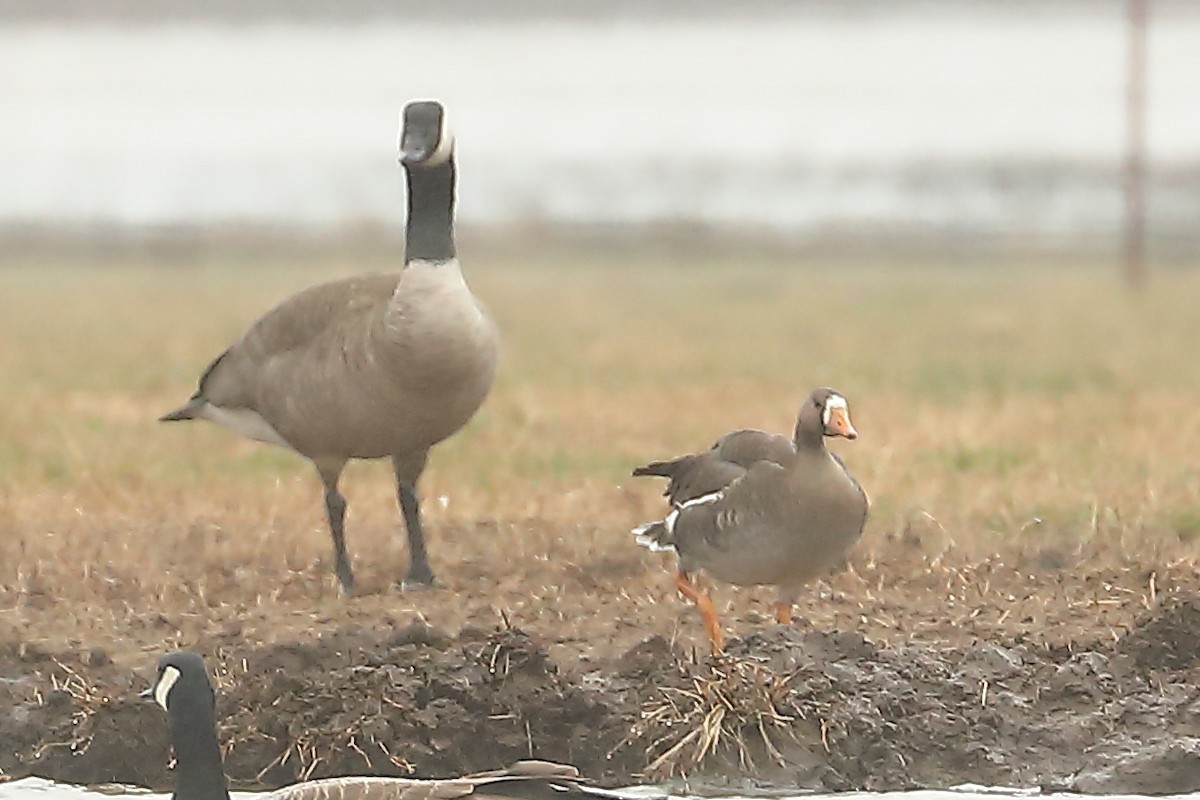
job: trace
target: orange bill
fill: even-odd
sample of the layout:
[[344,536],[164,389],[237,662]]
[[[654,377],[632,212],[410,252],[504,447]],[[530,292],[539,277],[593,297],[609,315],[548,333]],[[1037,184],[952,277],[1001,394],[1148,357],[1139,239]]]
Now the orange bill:
[[827,435],[831,435],[842,436],[851,440],[856,439],[858,434],[850,420],[848,410],[844,408],[831,408],[829,411],[829,421],[826,427]]

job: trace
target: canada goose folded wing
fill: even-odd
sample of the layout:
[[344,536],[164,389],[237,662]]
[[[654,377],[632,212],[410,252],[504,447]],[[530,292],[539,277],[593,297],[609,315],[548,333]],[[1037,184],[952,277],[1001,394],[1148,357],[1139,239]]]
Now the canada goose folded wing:
[[[241,338],[210,364],[200,381],[198,395],[214,405],[226,408],[254,407],[259,400],[255,395],[256,388],[266,381],[280,391],[277,378],[271,374],[278,368],[283,378],[291,374],[337,373],[346,371],[350,360],[369,358],[370,341],[366,336],[375,329],[369,324],[372,316],[382,317],[397,284],[397,275],[381,274],[354,277],[310,287],[282,302],[254,323]],[[302,363],[288,364],[293,358]]]

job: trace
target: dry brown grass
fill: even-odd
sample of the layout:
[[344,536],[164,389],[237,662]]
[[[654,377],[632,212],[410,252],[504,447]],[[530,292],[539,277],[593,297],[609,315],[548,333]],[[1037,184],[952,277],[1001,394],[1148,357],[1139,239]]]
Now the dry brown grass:
[[[356,464],[346,474],[349,543],[366,596],[345,602],[337,595],[316,479],[303,459],[205,425],[161,427],[154,418],[189,395],[201,367],[263,310],[297,288],[352,271],[345,265],[238,264],[174,270],[139,264],[102,269],[16,267],[0,274],[0,633],[59,646],[109,646],[118,658],[210,636],[268,639],[302,636],[332,624],[400,624],[418,614],[443,627],[498,623],[501,609],[518,625],[558,636],[566,647],[605,650],[657,632],[700,639],[698,622],[671,593],[663,560],[634,547],[627,529],[662,512],[657,485],[627,478],[636,463],[705,446],[719,433],[743,425],[790,431],[796,406],[811,386],[832,384],[849,396],[861,440],[838,447],[873,498],[873,516],[849,571],[816,588],[802,613],[818,625],[856,626],[873,636],[955,637],[1023,627],[1054,635],[1121,624],[1160,593],[1191,584],[1200,525],[1199,274],[1162,274],[1144,297],[1125,296],[1105,271],[845,269],[715,259],[704,264],[494,263],[475,255],[468,266],[473,285],[496,315],[506,338],[501,377],[484,410],[466,430],[436,450],[423,484],[433,560],[444,588],[406,597],[393,588],[405,561],[387,466]],[[763,622],[769,593],[722,588],[717,595],[738,633]]]

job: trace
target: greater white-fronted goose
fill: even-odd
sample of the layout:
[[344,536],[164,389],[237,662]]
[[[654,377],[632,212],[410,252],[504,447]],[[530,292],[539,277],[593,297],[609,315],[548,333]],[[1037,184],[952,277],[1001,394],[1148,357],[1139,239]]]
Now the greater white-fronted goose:
[[405,264],[400,272],[342,279],[303,290],[267,313],[205,370],[196,392],[183,407],[161,416],[162,421],[205,419],[222,424],[247,437],[287,447],[312,460],[324,485],[326,511],[334,547],[336,574],[344,591],[352,594],[355,582],[344,540],[345,500],[337,486],[348,459],[391,458],[411,557],[403,585],[432,585],[434,577],[427,555],[416,485],[432,446],[456,432],[475,414],[492,385],[498,359],[498,335],[495,325],[466,284],[456,254],[454,235],[455,165],[454,144],[441,103],[415,100],[404,108],[399,146],[408,186]]
[[[322,779],[290,785],[262,795],[262,800],[456,800],[460,798],[527,800],[569,800],[591,796],[615,800],[631,800],[626,794],[589,786],[574,766],[545,761],[532,760],[516,762],[513,767],[443,780],[428,780],[363,776]],[[174,800],[230,800],[216,730],[215,693],[202,657],[190,651],[177,651],[160,657],[155,682],[140,696],[152,699],[168,713],[171,739],[176,761]]]
[[737,431],[719,439],[709,451],[638,467],[632,474],[668,477],[667,496],[675,508],[664,519],[633,529],[638,542],[654,551],[673,551],[679,560],[675,583],[679,592],[697,604],[714,652],[723,650],[723,633],[711,598],[694,583],[692,575],[700,569],[721,581],[737,585],[778,585],[776,621],[788,623],[801,586],[836,565],[861,535],[868,513],[868,497],[840,459],[825,447],[825,437],[857,438],[844,396],[829,388],[814,389],[801,407],[792,440],[754,430]]

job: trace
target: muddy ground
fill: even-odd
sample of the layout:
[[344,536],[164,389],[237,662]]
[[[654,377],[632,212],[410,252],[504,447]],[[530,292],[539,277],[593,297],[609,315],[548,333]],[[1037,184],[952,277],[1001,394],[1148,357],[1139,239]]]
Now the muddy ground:
[[[725,619],[733,638],[725,659],[708,658],[691,611],[666,593],[654,614],[624,621],[597,612],[553,626],[532,619],[477,618],[453,629],[424,621],[437,614],[391,619],[369,610],[290,630],[270,640],[255,637],[252,625],[221,623],[192,638],[216,674],[227,772],[240,787],[272,787],[305,777],[353,773],[441,776],[495,767],[527,756],[569,761],[607,785],[673,778],[690,788],[776,786],[829,790],[947,787],[967,782],[1104,792],[1184,792],[1200,790],[1200,599],[1193,566],[1179,563],[1160,576],[1136,570],[1074,570],[1042,559],[1022,569],[983,563],[946,572],[990,601],[970,613],[929,584],[888,588],[872,578],[874,564],[861,564],[813,591],[808,622],[785,628],[768,624],[757,610]],[[165,714],[135,696],[150,681],[156,651],[152,636],[101,645],[36,637],[32,623],[0,640],[0,771],[10,779],[33,774],[84,784],[111,780],[166,788],[171,780]],[[27,612],[50,626],[54,606],[33,604]],[[445,589],[415,601],[430,606],[454,602]],[[749,596],[725,593],[726,609],[745,606]],[[143,628],[170,622],[143,618]]]

